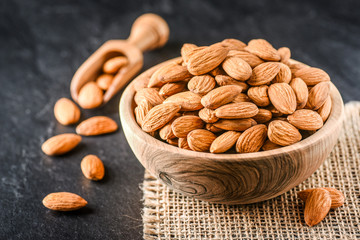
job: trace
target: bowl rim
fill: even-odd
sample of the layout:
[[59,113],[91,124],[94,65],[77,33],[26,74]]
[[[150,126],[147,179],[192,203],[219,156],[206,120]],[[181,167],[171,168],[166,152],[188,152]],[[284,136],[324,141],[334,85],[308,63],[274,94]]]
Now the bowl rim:
[[[330,93],[332,104],[332,108],[329,116],[322,128],[310,136],[294,144],[276,149],[258,152],[246,153],[221,153],[199,152],[180,148],[164,142],[150,135],[142,130],[135,120],[134,111],[134,106],[135,84],[151,72],[153,72],[162,65],[179,59],[180,57],[168,60],[154,66],[137,76],[125,89],[120,100],[119,107],[120,119],[123,127],[130,127],[134,136],[140,141],[147,145],[151,145],[152,148],[179,154],[184,157],[195,158],[201,158],[224,162],[227,161],[241,161],[258,160],[266,158],[273,157],[285,154],[289,154],[301,150],[309,149],[313,144],[318,142],[330,135],[335,131],[339,124],[342,124],[344,116],[344,106],[342,98],[338,90],[331,81]],[[294,63],[299,61],[293,60]]]

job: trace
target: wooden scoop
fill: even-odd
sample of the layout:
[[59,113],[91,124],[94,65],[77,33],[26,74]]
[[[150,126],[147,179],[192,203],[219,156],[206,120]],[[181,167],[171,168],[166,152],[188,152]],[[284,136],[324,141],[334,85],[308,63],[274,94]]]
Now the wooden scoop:
[[107,103],[135,74],[139,72],[143,65],[143,52],[149,50],[161,47],[167,42],[169,34],[169,29],[167,24],[164,19],[157,15],[153,14],[145,14],[136,19],[136,20],[133,24],[129,38],[126,40],[110,40],[106,42],[83,63],[75,73],[71,82],[70,89],[71,95],[74,101],[78,103],[78,95],[81,88],[89,81],[94,81],[100,75],[103,64],[109,59],[117,56],[122,55],[128,58],[128,64],[120,69],[118,73],[114,77],[113,82],[105,93],[103,99],[103,104]]

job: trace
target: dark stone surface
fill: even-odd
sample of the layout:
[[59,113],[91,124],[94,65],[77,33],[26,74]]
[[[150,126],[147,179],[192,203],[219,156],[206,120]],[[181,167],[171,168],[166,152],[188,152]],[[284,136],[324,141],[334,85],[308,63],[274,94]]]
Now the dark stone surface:
[[[132,23],[136,17],[146,12],[158,13],[168,21],[171,31],[169,43],[162,49],[145,54],[145,69],[158,63],[178,55],[182,43],[210,44],[228,37],[238,38],[246,42],[253,38],[266,38],[276,47],[290,46],[294,58],[327,71],[342,94],[345,101],[360,100],[359,88],[360,74],[360,1],[355,1],[215,1],[175,1],[165,0],[157,1],[69,0],[55,1],[1,0],[0,5],[0,133],[0,239],[142,239],[141,200],[142,196],[140,188],[144,171],[129,147],[121,129],[115,134],[99,137],[86,137],[77,149],[63,157],[46,157],[39,148],[44,140],[56,134],[74,131],[74,127],[63,127],[56,122],[52,112],[54,103],[61,97],[69,97],[69,83],[75,71],[84,60],[104,42],[109,39],[123,39],[127,37]],[[77,212],[67,213],[54,212],[44,208],[41,202],[44,196],[55,191],[67,191],[77,193],[89,201],[89,206]],[[100,182],[91,182],[84,178],[80,169],[80,160],[89,153],[98,155],[106,164],[106,178]],[[95,115],[108,115],[119,123],[118,112],[120,94],[105,107],[94,111],[82,111],[82,119]]]

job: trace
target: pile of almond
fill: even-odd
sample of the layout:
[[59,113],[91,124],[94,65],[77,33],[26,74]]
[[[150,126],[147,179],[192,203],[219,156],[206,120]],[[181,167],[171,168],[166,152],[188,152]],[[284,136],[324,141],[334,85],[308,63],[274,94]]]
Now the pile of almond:
[[91,81],[87,83],[80,89],[78,98],[78,102],[81,107],[85,109],[89,109],[99,107],[103,103],[103,99],[104,91],[108,90],[108,89],[112,83],[115,76],[119,71],[122,68],[128,64],[128,59],[124,56],[118,56],[109,59],[103,64],[102,69],[102,73],[97,77],[95,81]]
[[293,144],[310,135],[323,126],[331,111],[330,84],[330,77],[326,72],[318,68],[308,66],[290,59],[290,49],[286,47],[275,49],[268,41],[261,39],[254,39],[247,44],[235,39],[225,39],[224,41],[208,46],[199,47],[193,44],[184,44],[181,50],[182,59],[173,61],[158,68],[147,81],[147,87],[138,90],[134,97],[137,106],[134,110],[137,122],[145,132],[158,137],[170,144],[185,149],[204,152],[219,153],[230,151],[234,145],[237,152],[244,153],[270,150]]

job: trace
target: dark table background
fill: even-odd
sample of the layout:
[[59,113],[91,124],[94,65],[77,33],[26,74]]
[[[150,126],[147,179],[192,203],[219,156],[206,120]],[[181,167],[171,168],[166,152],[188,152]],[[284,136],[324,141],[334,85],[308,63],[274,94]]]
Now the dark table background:
[[[133,21],[140,15],[147,12],[157,13],[167,20],[170,27],[171,35],[168,43],[164,48],[145,54],[145,69],[179,54],[181,45],[186,41],[201,45],[210,44],[228,37],[237,38],[246,42],[253,38],[265,38],[276,47],[288,46],[294,58],[327,71],[342,94],[344,101],[360,100],[359,86],[360,76],[360,1],[252,1],[177,1],[163,0],[159,1],[73,0],[52,1],[44,0],[33,1],[25,0],[0,0],[0,7],[0,216],[0,239],[142,239],[141,186],[144,170],[131,151],[121,129],[117,133],[99,137],[84,137],[82,142],[72,153],[59,157],[48,157],[41,152],[40,147],[44,140],[54,135],[67,132],[74,132],[74,127],[64,127],[57,123],[53,115],[53,105],[60,97],[69,97],[69,83],[75,71],[86,58],[108,39],[127,39]],[[88,200],[89,206],[76,212],[63,213],[51,211],[42,206],[41,200],[50,192],[67,191],[76,193]],[[87,154],[96,154],[104,161],[106,168],[106,178],[99,182],[91,182],[84,178],[80,169],[80,160]],[[102,109],[82,111],[82,119],[95,115],[108,115],[119,123],[118,110],[120,94]]]

